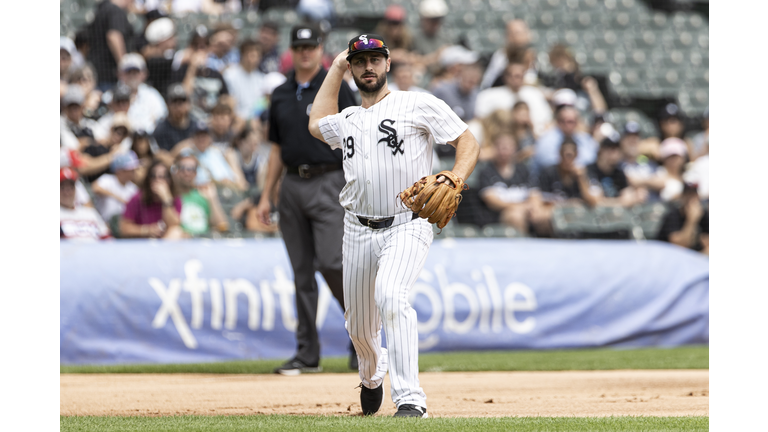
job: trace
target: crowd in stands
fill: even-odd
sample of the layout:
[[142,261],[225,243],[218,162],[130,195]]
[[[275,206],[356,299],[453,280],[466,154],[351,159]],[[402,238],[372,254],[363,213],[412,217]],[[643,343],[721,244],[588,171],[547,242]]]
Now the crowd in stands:
[[[269,6],[267,2],[201,0],[195,1],[105,0],[97,4],[93,22],[80,30],[73,40],[62,35],[60,68],[61,238],[185,238],[232,230],[272,232],[276,229],[260,224],[255,214],[269,152],[267,128],[270,94],[285,81],[293,61],[292,50],[279,51],[280,26],[266,20],[254,34],[244,34],[226,21],[192,30],[184,49],[178,49],[175,13],[188,10],[214,15]],[[514,19],[506,24],[506,43],[487,58],[446,37],[443,29],[448,8],[444,0],[422,0],[417,25],[410,27],[405,8],[391,4],[374,32],[382,35],[390,48],[392,63],[388,86],[393,90],[429,92],[446,102],[467,124],[481,145],[480,161],[470,183],[480,197],[472,224],[506,224],[525,236],[553,237],[552,212],[559,207],[633,206],[656,202],[669,204],[657,238],[708,253],[708,111],[704,114],[700,130],[686,130],[679,107],[671,102],[658,114],[659,136],[641,137],[640,124],[630,121],[618,129],[611,122],[606,101],[595,78],[583,75],[567,44],[555,44],[548,52],[552,73],[541,73],[526,21]],[[435,168],[451,165],[453,147],[435,144]],[[147,22],[142,34],[136,34],[127,18],[128,11],[142,15]],[[332,10],[314,9],[302,17],[333,20]],[[237,198],[223,207],[221,191]],[[326,52],[326,68],[337,53]],[[306,9],[309,2],[293,2],[292,6]],[[350,75],[347,83],[356,90]]]

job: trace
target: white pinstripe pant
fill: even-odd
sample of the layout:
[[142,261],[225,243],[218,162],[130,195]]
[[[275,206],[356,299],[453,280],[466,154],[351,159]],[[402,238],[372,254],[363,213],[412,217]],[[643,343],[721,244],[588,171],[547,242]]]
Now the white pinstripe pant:
[[[363,226],[354,215],[346,211],[343,242],[343,265],[345,312],[346,326],[358,355],[360,379],[367,388],[376,388],[382,384],[389,363],[392,400],[398,407],[403,404],[413,404],[426,408],[426,396],[420,386],[418,376],[418,337],[416,312],[408,301],[409,293],[424,266],[433,238],[432,226],[424,219],[418,218],[392,227],[376,230]],[[381,330],[382,322],[387,340],[387,349],[381,347]]]

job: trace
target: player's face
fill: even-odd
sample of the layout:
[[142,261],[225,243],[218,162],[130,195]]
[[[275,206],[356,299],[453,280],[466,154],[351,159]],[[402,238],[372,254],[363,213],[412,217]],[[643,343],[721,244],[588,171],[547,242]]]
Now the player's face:
[[375,93],[383,87],[386,82],[386,74],[390,68],[390,59],[385,56],[381,53],[371,52],[365,52],[356,55],[350,60],[350,68],[355,83],[360,91],[366,93]]

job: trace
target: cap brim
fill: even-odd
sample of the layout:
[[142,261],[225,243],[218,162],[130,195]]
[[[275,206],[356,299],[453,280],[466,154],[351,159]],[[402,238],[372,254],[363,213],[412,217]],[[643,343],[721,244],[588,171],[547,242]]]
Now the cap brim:
[[383,54],[387,58],[389,54],[386,48],[370,48],[368,49],[358,50],[351,53],[346,57],[347,62],[348,61],[353,57],[356,55],[367,52],[375,52]]

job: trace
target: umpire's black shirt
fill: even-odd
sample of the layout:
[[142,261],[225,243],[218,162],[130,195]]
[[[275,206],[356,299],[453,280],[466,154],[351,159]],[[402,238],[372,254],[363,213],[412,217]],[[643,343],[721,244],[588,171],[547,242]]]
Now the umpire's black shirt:
[[[288,74],[286,82],[275,89],[272,95],[269,116],[269,140],[281,146],[281,157],[285,166],[295,168],[301,165],[337,164],[342,165],[342,153],[340,149],[332,150],[329,145],[317,139],[311,135],[308,128],[309,116],[311,105],[328,72],[322,67],[312,80],[308,83],[308,87],[300,89],[293,71]],[[352,91],[346,83],[342,81],[339,93],[338,102],[339,112],[347,107],[357,105]]]

